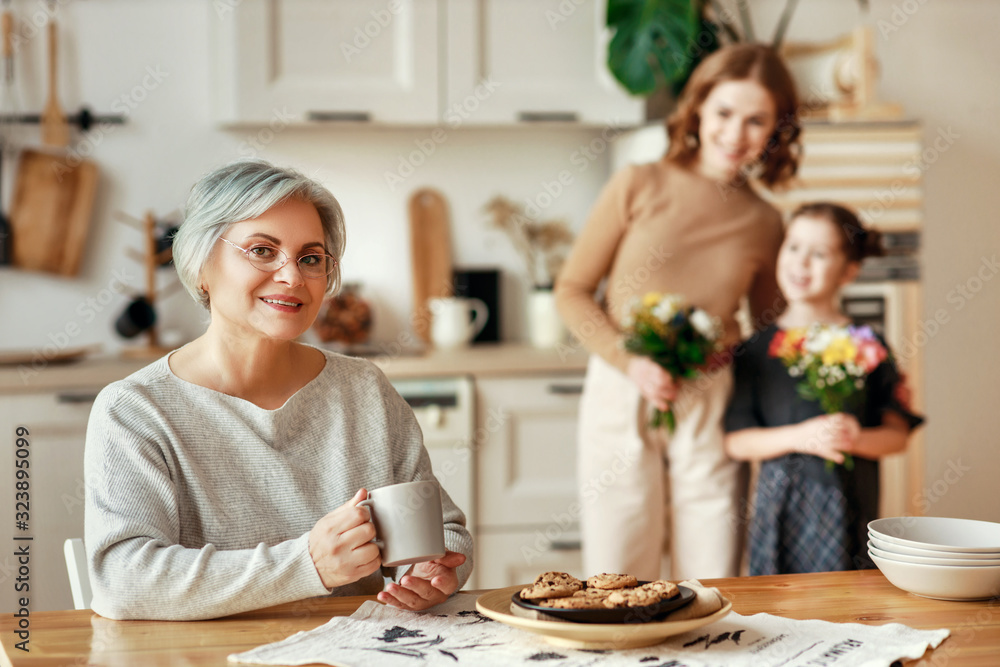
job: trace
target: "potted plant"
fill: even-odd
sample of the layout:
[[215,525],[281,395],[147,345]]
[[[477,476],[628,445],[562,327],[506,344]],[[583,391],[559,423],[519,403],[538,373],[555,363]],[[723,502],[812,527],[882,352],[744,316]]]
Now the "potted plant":
[[554,281],[572,244],[573,236],[565,222],[561,220],[539,221],[528,216],[523,207],[502,196],[497,196],[486,204],[485,209],[490,216],[492,226],[502,231],[507,235],[515,249],[525,262],[532,288],[529,294],[527,309],[528,336],[533,345],[544,348],[556,346],[564,340],[566,331],[555,308],[553,291]]
[[[607,0],[606,25],[614,33],[608,45],[608,67],[617,80],[632,94],[648,96],[648,114],[650,118],[663,117],[670,98],[678,94],[700,61],[726,43],[758,41],[746,0],[736,0],[734,12],[718,0]],[[799,0],[786,0],[770,43],[775,50],[780,50]],[[868,0],[856,0],[863,11],[868,9]]]

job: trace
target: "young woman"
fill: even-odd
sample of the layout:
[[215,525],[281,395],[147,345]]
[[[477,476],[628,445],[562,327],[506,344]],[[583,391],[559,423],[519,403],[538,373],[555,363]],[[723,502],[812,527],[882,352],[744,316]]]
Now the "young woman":
[[[796,391],[800,379],[792,376],[780,358],[780,344],[813,325],[851,325],[840,309],[839,290],[856,277],[864,257],[882,254],[879,233],[864,228],[853,212],[835,204],[818,203],[801,206],[793,215],[777,260],[777,281],[789,305],[777,321],[736,351],[734,394],[726,415],[726,450],[734,459],[762,461],[750,529],[750,575],[846,570],[875,567],[866,553],[867,523],[878,517],[879,483],[878,458],[904,450],[909,432],[923,421],[907,405],[908,395],[890,354],[864,379],[864,401],[843,412],[826,415],[818,402],[804,399]],[[889,351],[884,341],[872,339],[867,352]],[[844,467],[848,453],[852,460]]]
[[447,554],[438,560],[418,564],[397,583],[384,584],[380,556],[367,510],[356,506],[372,488],[434,477],[418,423],[408,406],[374,365],[295,342],[313,323],[325,297],[337,290],[345,235],[341,208],[329,190],[300,174],[259,161],[243,161],[219,168],[194,185],[174,247],[174,262],[186,290],[212,314],[204,335],[100,393],[93,407],[86,440],[86,544],[94,593],[93,610],[108,618],[182,620],[217,617],[313,596],[376,594],[382,602],[419,611],[444,600],[464,583],[471,569],[472,543],[463,514],[442,489]]
[[[659,162],[629,167],[614,175],[599,197],[556,283],[559,310],[573,333],[592,354],[580,409],[578,457],[584,572],[627,572],[643,579],[735,576],[738,572],[742,532],[736,519],[745,488],[745,473],[723,451],[722,419],[732,380],[729,368],[716,369],[705,383],[678,383],[650,359],[625,353],[620,344],[623,308],[632,297],[654,291],[678,294],[723,321],[727,346],[740,340],[735,314],[746,296],[756,322],[772,320],[782,306],[774,280],[775,261],[783,234],[780,213],[758,196],[748,182],[755,177],[768,188],[783,182],[796,173],[799,129],[796,92],[789,73],[775,52],[762,45],[735,45],[712,54],[696,68],[667,127],[671,146]],[[651,408],[665,409],[673,401],[678,426],[671,435],[647,427]],[[661,573],[661,558],[669,537],[672,571]]]

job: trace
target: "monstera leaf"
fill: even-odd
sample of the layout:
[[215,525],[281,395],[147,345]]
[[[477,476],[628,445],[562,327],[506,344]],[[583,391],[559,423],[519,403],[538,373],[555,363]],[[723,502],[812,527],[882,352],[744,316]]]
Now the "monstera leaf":
[[691,0],[607,0],[607,25],[615,32],[608,46],[608,65],[611,72],[628,91],[637,95],[646,95],[661,87],[671,86],[686,79],[694,65],[698,50],[696,46],[699,30],[708,30],[701,25],[698,3]]

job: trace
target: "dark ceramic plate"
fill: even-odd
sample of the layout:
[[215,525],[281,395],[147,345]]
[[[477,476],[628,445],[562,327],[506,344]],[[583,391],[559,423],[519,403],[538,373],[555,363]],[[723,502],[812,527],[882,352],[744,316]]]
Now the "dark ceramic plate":
[[536,611],[568,621],[583,623],[616,624],[661,621],[668,613],[689,603],[696,597],[694,591],[684,586],[678,586],[679,594],[673,598],[642,607],[629,607],[606,609],[562,609],[543,606],[521,599],[520,592],[513,593],[511,601],[520,607]]

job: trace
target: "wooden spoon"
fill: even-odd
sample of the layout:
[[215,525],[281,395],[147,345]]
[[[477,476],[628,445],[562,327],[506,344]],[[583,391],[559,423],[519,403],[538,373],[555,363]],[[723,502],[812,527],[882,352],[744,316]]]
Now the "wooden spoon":
[[43,143],[50,146],[65,147],[69,145],[70,135],[68,122],[65,114],[59,104],[57,97],[57,27],[54,18],[50,18],[48,26],[48,48],[49,54],[48,87],[48,99],[43,111],[41,121],[41,134]]

